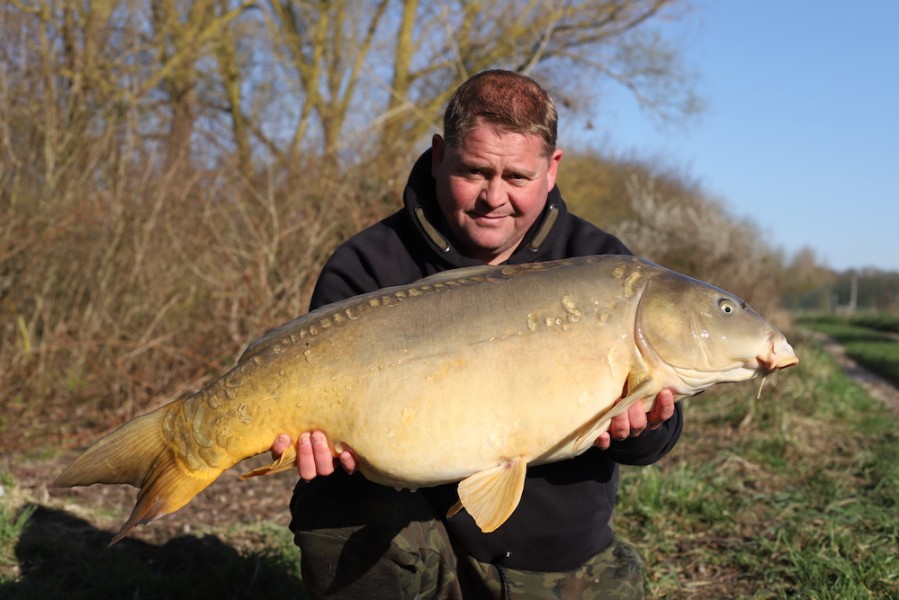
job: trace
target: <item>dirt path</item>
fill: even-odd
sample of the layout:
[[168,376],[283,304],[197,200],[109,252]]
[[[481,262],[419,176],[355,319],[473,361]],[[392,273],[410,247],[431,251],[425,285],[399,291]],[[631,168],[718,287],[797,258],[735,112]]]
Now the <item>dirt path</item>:
[[826,351],[840,364],[844,371],[858,383],[869,395],[882,402],[894,415],[899,416],[899,390],[890,383],[877,375],[867,370],[846,354],[845,349],[834,340],[820,333],[814,334]]

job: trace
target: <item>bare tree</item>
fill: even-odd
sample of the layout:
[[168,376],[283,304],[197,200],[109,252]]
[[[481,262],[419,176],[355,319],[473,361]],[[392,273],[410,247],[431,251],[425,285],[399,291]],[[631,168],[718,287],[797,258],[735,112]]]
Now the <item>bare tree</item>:
[[[372,45],[389,2],[385,0],[361,3],[342,0],[333,1],[303,2],[288,0],[275,0],[270,3],[272,32],[275,48],[299,82],[300,108],[293,135],[289,141],[287,154],[292,161],[299,154],[302,144],[308,142],[311,135],[320,135],[320,152],[326,156],[334,156],[339,148],[338,140],[343,132],[347,113],[355,97],[360,76],[367,63]],[[317,120],[317,128],[311,123],[314,116]]]
[[771,248],[764,235],[753,221],[730,214],[722,203],[705,195],[698,189],[684,188],[677,194],[658,186],[653,179],[632,175],[628,185],[628,198],[635,216],[622,222],[615,229],[635,253],[649,258],[667,267],[715,284],[742,296],[764,314],[779,304],[782,267],[782,256]]
[[190,2],[177,2],[173,0],[151,0],[150,5],[151,42],[155,58],[156,71],[142,84],[141,92],[146,93],[155,90],[163,97],[163,102],[169,111],[167,139],[167,165],[186,164],[183,158],[189,156],[190,145],[197,114],[197,98],[199,79],[199,62],[214,48],[228,48],[224,43],[217,43],[221,37],[226,36],[228,24],[245,10],[255,5],[252,1],[242,2],[229,10],[226,4],[212,0],[194,0]]
[[[241,49],[242,45],[249,47],[252,45],[252,28],[246,27],[235,18],[224,26],[223,31],[217,38],[212,48],[212,54],[216,61],[222,93],[222,102],[221,109],[227,116],[230,123],[236,162],[241,173],[248,177],[252,172],[251,116],[246,113],[243,88],[249,78],[247,52]],[[221,18],[232,14],[229,0],[217,0],[216,15]]]
[[463,1],[423,6],[412,0],[405,1],[397,29],[393,76],[383,117],[382,151],[403,152],[437,126],[440,112],[455,87],[471,75],[486,68],[501,67],[532,75],[549,85],[554,95],[568,108],[584,109],[582,85],[576,82],[598,78],[612,80],[628,88],[648,110],[672,119],[692,112],[698,107],[689,78],[684,75],[679,54],[646,26],[658,18],[681,19],[686,13],[685,3],[674,0],[620,0],[565,2],[532,1],[524,2]]
[[2,121],[4,145],[2,162],[22,168],[18,175],[38,177],[49,194],[54,192],[61,178],[69,174],[85,175],[99,158],[94,152],[83,153],[83,141],[96,134],[93,122],[115,117],[118,108],[115,81],[116,61],[107,48],[115,17],[113,8],[105,3],[100,6],[65,0],[58,2],[14,3],[3,6],[2,15],[4,44],[0,60],[0,82],[3,100]]
[[836,279],[835,273],[825,265],[811,248],[806,246],[798,250],[791,258],[786,267],[788,276],[783,283],[783,292],[789,308],[798,308],[811,297],[817,300],[818,308],[830,307],[832,287]]
[[[302,154],[354,161],[373,152],[403,160],[439,123],[441,111],[454,87],[474,72],[495,66],[531,74],[547,84],[565,107],[585,108],[584,81],[613,81],[627,87],[649,111],[672,118],[689,113],[697,105],[677,51],[667,46],[652,24],[685,16],[686,0],[527,0],[453,0],[440,3],[400,0],[164,0],[82,3],[66,0],[31,3],[15,0],[3,10],[9,21],[19,20],[33,36],[22,43],[40,63],[44,103],[45,149],[42,163],[51,175],[66,163],[65,140],[77,139],[83,130],[61,125],[77,117],[89,130],[99,122],[129,114],[148,148],[161,142],[167,166],[209,150],[215,160],[231,153],[244,174],[256,169],[254,148],[262,148],[292,164]],[[199,123],[208,123],[203,146],[193,146]]]
[[454,88],[474,72],[495,66],[535,75],[550,86],[567,107],[584,109],[582,85],[570,83],[594,78],[614,81],[629,88],[647,109],[670,118],[689,113],[697,107],[689,78],[684,76],[679,54],[647,26],[660,19],[680,19],[687,13],[684,0],[621,0],[552,2],[539,0],[525,2],[462,0],[440,3],[423,3],[416,0],[334,0],[327,2],[276,0],[268,5],[274,50],[289,67],[288,75],[295,77],[298,109],[288,154],[295,156],[302,146],[331,156],[376,141],[374,148],[382,155],[404,155],[439,125],[440,114]]

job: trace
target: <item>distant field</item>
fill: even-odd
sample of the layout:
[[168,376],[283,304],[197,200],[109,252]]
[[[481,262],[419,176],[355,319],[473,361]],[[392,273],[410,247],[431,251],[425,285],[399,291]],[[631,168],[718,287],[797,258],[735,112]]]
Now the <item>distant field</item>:
[[899,315],[880,315],[850,318],[827,316],[799,319],[796,324],[825,334],[839,342],[845,349],[848,355],[871,371],[876,373],[894,384],[899,386]]
[[802,316],[796,319],[796,323],[801,326],[850,326],[873,330],[881,332],[899,334],[899,314],[877,313],[851,316],[833,315]]
[[851,323],[864,327],[881,331],[890,332],[899,334],[899,314],[884,314],[880,314],[867,316],[860,316],[849,319]]

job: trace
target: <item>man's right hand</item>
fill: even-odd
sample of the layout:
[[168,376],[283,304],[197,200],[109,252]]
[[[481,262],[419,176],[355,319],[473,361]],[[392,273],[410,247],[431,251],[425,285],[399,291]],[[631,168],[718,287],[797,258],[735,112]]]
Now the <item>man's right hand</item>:
[[[297,470],[301,479],[309,481],[320,475],[331,475],[335,470],[335,461],[331,453],[326,436],[320,430],[301,434],[297,447]],[[277,460],[291,443],[291,438],[286,434],[279,434],[271,447],[273,459]],[[339,454],[337,458],[344,469],[348,473],[353,473],[357,465],[355,457],[348,449]]]

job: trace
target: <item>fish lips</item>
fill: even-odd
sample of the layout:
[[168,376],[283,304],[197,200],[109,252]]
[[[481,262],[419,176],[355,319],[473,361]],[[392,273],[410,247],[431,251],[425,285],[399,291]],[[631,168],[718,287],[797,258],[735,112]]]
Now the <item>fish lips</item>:
[[759,365],[768,373],[790,367],[798,364],[799,360],[792,347],[782,334],[773,335],[766,353],[760,354],[757,358]]

